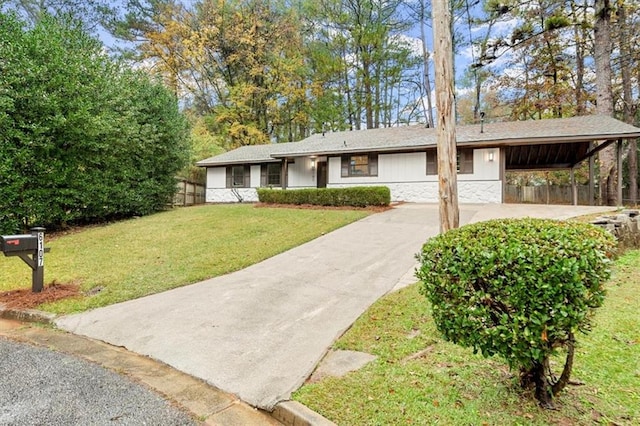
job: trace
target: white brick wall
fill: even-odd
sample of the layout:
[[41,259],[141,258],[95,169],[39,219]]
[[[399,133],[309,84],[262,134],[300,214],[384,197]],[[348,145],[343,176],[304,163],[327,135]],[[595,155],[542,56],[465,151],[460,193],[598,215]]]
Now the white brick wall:
[[[439,201],[438,196],[438,182],[411,182],[409,183],[396,183],[380,184],[389,187],[391,194],[391,200],[395,202],[400,201],[422,203],[436,203]],[[458,181],[458,197],[460,203],[502,203],[501,195],[502,191],[501,181]],[[350,185],[340,184],[329,185],[329,187],[339,188],[340,187],[377,185],[373,184]]]
[[[239,200],[234,194],[231,189],[225,188],[207,188],[206,193],[206,202],[213,203],[226,203],[239,202]],[[258,200],[257,192],[255,188],[237,188],[236,190],[242,199],[243,202],[257,202]]]

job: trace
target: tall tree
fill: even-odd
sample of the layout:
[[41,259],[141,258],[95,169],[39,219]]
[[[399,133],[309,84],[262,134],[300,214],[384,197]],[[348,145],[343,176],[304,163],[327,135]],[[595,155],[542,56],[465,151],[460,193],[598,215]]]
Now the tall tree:
[[[612,9],[610,0],[595,0],[594,45],[594,57],[596,69],[596,110],[599,115],[613,116],[612,74],[611,65],[612,43],[610,27],[611,23]],[[607,205],[615,205],[617,194],[615,187],[616,163],[615,146],[611,146],[599,152],[600,170],[600,186],[601,202]]]
[[301,36],[300,20],[295,9],[282,3],[265,0],[233,1],[217,0],[202,0],[189,7],[174,0],[137,0],[130,3],[131,10],[120,22],[120,28],[126,30],[129,37],[140,42],[138,50],[144,59],[164,75],[171,86],[187,100],[192,108],[205,115],[214,113],[220,130],[228,139],[230,147],[250,144],[297,140],[308,132],[309,118],[306,94],[309,89],[307,68]]
[[[397,108],[398,102],[404,102],[402,94],[408,92],[406,86],[414,85],[416,72],[419,59],[414,53],[406,38],[400,35],[407,27],[407,23],[400,19],[399,13],[402,2],[395,0],[376,1],[370,0],[323,0],[309,4],[308,11],[309,26],[314,30],[307,33],[310,41],[314,43],[323,43],[340,64],[335,69],[341,78],[328,78],[336,83],[326,89],[344,94],[344,101],[339,105],[344,108],[343,114],[350,128],[359,129],[364,126],[370,128],[396,124],[403,120],[400,115],[407,110],[404,104]],[[392,113],[393,109],[397,111],[394,118]]]
[[[617,43],[620,52],[619,61],[619,66],[621,74],[622,86],[622,115],[624,122],[634,125],[637,106],[633,99],[632,76],[631,76],[634,64],[638,62],[638,58],[633,57],[631,45],[633,41],[633,23],[632,19],[629,15],[629,11],[638,13],[638,5],[630,6],[623,0],[618,0],[617,8],[618,10],[618,20]],[[638,149],[637,140],[633,139],[628,142],[628,150],[629,196],[631,205],[636,205],[638,200]]]

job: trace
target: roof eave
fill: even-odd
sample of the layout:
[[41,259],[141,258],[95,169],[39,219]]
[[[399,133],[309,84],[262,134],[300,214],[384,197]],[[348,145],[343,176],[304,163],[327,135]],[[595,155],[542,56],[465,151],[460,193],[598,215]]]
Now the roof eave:
[[579,135],[563,136],[552,138],[547,136],[518,138],[511,138],[495,139],[484,141],[478,141],[458,142],[458,145],[465,146],[473,145],[474,146],[489,146],[522,145],[550,144],[600,141],[611,140],[640,138],[640,132],[632,132],[628,133],[611,133],[605,134]]
[[266,159],[257,159],[226,161],[222,161],[213,163],[209,162],[210,163],[204,162],[197,162],[195,166],[208,168],[209,167],[218,167],[231,165],[252,164],[271,163],[280,161],[273,158]]
[[[519,138],[508,138],[487,140],[469,141],[458,142],[457,145],[463,147],[471,146],[476,147],[497,147],[509,145],[526,145],[547,144],[566,143],[587,142],[603,140],[611,140],[640,138],[640,132],[634,132],[630,133],[614,133],[587,135],[582,135],[562,136],[551,139],[547,136]],[[346,147],[338,149],[310,151],[295,151],[273,154],[272,158],[280,158],[306,156],[311,156],[340,155],[350,153],[375,152],[400,152],[413,151],[428,148],[435,148],[436,144],[430,143],[430,144],[383,147],[352,148]]]

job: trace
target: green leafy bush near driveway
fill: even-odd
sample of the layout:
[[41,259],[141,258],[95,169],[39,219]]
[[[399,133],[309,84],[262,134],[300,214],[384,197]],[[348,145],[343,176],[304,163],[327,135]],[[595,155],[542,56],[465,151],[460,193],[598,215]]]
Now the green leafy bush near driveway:
[[380,186],[373,186],[371,187],[329,188],[312,188],[293,190],[279,190],[262,188],[258,189],[258,193],[259,201],[264,203],[283,204],[291,204],[300,205],[305,204],[325,206],[350,206],[354,207],[385,206],[389,205],[390,201],[390,191],[388,187]]
[[[573,362],[575,335],[577,331],[587,332],[594,309],[601,306],[605,295],[603,284],[610,276],[610,257],[616,243],[611,235],[589,224],[535,219],[496,220],[464,226],[433,238],[424,245],[419,256],[421,266],[416,276],[423,282],[423,291],[433,306],[433,317],[438,329],[446,339],[481,352],[484,356],[501,355],[512,369],[519,369],[522,387],[535,387],[536,397],[543,406],[552,406],[552,400],[568,383]],[[557,380],[551,371],[549,359],[562,348],[567,350],[565,368]]]
[[149,214],[166,208],[176,191],[176,175],[188,161],[189,132],[186,117],[180,112],[176,96],[160,82],[141,70],[136,70],[104,53],[102,43],[88,35],[79,24],[69,19],[44,16],[31,27],[14,15],[0,12],[0,207],[0,233],[18,233],[36,225],[45,227],[50,231],[74,225],[97,223]]

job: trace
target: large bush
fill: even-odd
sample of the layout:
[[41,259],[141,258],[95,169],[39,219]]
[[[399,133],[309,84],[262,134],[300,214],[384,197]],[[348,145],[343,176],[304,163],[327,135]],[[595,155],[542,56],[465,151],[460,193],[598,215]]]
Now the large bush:
[[380,186],[373,187],[324,188],[313,188],[290,190],[269,189],[263,188],[258,189],[258,197],[260,202],[267,203],[300,205],[305,204],[325,206],[351,206],[356,207],[379,206],[387,206],[390,202],[390,191],[388,187]]
[[[481,352],[484,356],[501,355],[511,368],[519,370],[523,387],[535,386],[536,396],[544,406],[551,406],[553,397],[559,393],[568,382],[573,361],[575,334],[579,331],[587,332],[594,309],[602,305],[605,295],[603,284],[610,276],[610,258],[614,245],[613,236],[589,224],[535,219],[492,220],[470,225],[447,232],[427,241],[418,257],[422,265],[416,275],[423,283],[423,291],[433,306],[433,316],[438,329],[446,339]],[[562,347],[567,350],[564,370],[558,379],[552,374],[549,361]]]
[[92,222],[146,214],[164,207],[176,191],[175,173],[184,166],[188,153],[188,129],[186,121],[179,111],[176,98],[159,83],[114,61],[104,53],[101,43],[84,33],[78,25],[45,17],[32,28],[28,28],[14,16],[0,14],[0,232],[9,233],[37,224],[55,229],[68,224]]

